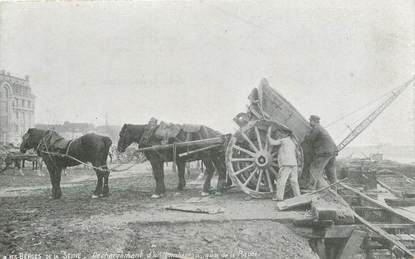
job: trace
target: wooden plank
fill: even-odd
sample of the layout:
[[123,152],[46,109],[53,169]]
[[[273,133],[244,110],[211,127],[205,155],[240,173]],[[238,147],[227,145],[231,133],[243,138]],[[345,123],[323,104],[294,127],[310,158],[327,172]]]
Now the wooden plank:
[[223,144],[226,140],[225,134],[224,136],[220,137],[212,138],[201,140],[192,141],[175,143],[176,144],[159,145],[155,145],[150,147],[140,148],[136,152],[151,151],[162,150],[171,149],[175,146],[177,148],[187,147],[190,148],[200,148],[205,147],[210,145]]
[[220,207],[211,205],[201,205],[195,204],[197,205],[191,204],[176,204],[174,205],[169,205],[165,207],[166,210],[179,211],[193,213],[212,214],[224,213],[224,209]]
[[304,194],[306,195],[302,195],[291,198],[277,203],[277,208],[281,211],[282,211],[295,208],[302,206],[304,206],[310,204],[313,198],[316,194],[314,195],[308,194]]
[[392,207],[406,207],[415,206],[415,198],[405,198],[391,199],[385,198],[384,200],[386,204],[387,204]]
[[383,229],[413,229],[415,228],[415,224],[373,224]]
[[295,226],[300,227],[319,228],[323,228],[331,226],[335,223],[334,222],[333,220],[317,220],[313,218],[307,218],[309,219],[304,219],[294,220],[293,223]]
[[367,235],[368,234],[364,231],[358,230],[353,230],[350,237],[344,247],[340,255],[339,259],[350,259],[355,258],[356,254],[360,254],[359,253],[361,249],[360,247],[362,244]]
[[287,127],[292,130],[294,134],[297,138],[299,143],[303,141],[305,136],[311,131],[311,127],[306,119],[297,111],[295,107],[288,102],[285,98],[274,89],[270,87],[266,79],[262,79],[258,91],[260,108],[273,120]]
[[390,207],[386,205],[381,202],[374,199],[359,191],[354,188],[342,183],[339,184],[339,185],[346,189],[351,191],[368,201],[390,212],[398,217],[402,220],[406,221],[406,223],[415,223],[412,219],[402,214]]
[[380,185],[394,195],[398,197],[403,197],[402,192],[392,189],[390,186],[383,182],[378,179],[377,182]]
[[[357,225],[353,224],[355,225],[334,225],[330,227],[328,227],[325,231],[324,238],[349,238],[351,235],[352,231],[356,229],[359,230],[367,230],[366,228],[361,225]],[[407,229],[414,229],[415,225],[411,224],[372,224],[375,226],[385,230],[392,230],[396,229],[397,230],[402,229],[400,230]],[[415,239],[415,234],[411,234],[410,236]],[[376,236],[378,235],[374,234],[370,236]]]
[[327,228],[325,233],[324,238],[328,239],[333,238],[349,238],[354,230],[360,228],[360,226],[356,225],[335,225],[328,228]]
[[335,222],[335,224],[353,224],[355,220],[354,221],[354,216],[353,211],[347,203],[342,197],[335,192],[331,190],[323,193],[313,198],[311,204],[311,208],[312,214],[316,216],[317,220],[321,221],[322,220],[331,220]]
[[398,240],[405,241],[415,241],[410,235],[406,234],[397,234],[394,236],[396,236],[400,239]]
[[281,211],[291,209],[309,204],[316,195],[317,194],[328,189],[333,186],[337,185],[346,180],[348,179],[346,178],[343,179],[338,181],[334,183],[315,191],[310,193],[294,197],[277,203],[277,208]]
[[382,229],[371,223],[367,221],[356,213],[355,214],[355,218],[371,230],[377,234],[378,234],[384,238],[387,242],[391,244],[391,247],[394,246],[398,249],[403,252],[406,258],[413,258],[415,255],[403,244],[394,236],[388,233]]
[[179,154],[179,157],[182,157],[192,155],[196,153],[206,151],[214,148],[221,147],[223,146],[220,144],[215,144],[217,145],[213,145],[211,146],[205,147],[191,151],[190,151],[183,153]]
[[382,208],[370,206],[353,206],[353,209],[358,212],[375,211],[386,211]]

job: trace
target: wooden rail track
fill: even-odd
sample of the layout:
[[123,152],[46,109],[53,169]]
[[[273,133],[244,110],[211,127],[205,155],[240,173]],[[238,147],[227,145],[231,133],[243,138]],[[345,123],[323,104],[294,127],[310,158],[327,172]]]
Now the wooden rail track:
[[335,226],[328,232],[332,235],[339,232],[352,237],[354,230],[365,230],[368,234],[363,245],[369,258],[414,258],[415,252],[415,215],[413,218],[403,214],[382,202],[371,197],[357,189],[341,182],[338,192],[351,206],[355,213],[355,218],[363,225]]

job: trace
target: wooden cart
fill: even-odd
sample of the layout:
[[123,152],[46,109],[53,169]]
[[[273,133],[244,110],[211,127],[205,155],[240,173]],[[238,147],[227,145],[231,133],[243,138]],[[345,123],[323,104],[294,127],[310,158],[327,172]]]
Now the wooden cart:
[[144,151],[149,150],[158,151],[169,151],[176,152],[174,150],[185,147],[186,152],[177,153],[176,157],[183,160],[188,161],[198,160],[208,156],[225,155],[227,172],[233,183],[239,186],[246,193],[255,198],[263,198],[270,197],[275,189],[274,179],[278,171],[277,153],[278,147],[270,146],[266,137],[269,129],[271,132],[271,136],[275,139],[280,138],[286,130],[293,132],[292,139],[296,145],[296,149],[299,175],[301,175],[304,163],[303,154],[300,144],[311,129],[308,123],[292,105],[276,91],[270,87],[267,81],[263,79],[258,88],[254,88],[248,98],[250,102],[247,113],[240,113],[233,119],[241,128],[234,133],[215,138],[173,144],[148,147],[139,149],[138,151]]
[[26,154],[20,153],[21,152],[17,149],[1,146],[0,149],[0,173],[12,167],[16,167],[20,169],[20,168],[24,167],[24,161],[31,161],[32,163],[32,168],[33,170],[38,168],[38,164],[39,160],[37,155],[35,154],[29,154],[31,153]]
[[258,88],[253,89],[249,97],[250,103],[247,113],[239,113],[233,120],[241,127],[232,137],[227,147],[226,154],[226,162],[229,175],[234,183],[240,186],[243,191],[253,197],[258,198],[270,197],[275,189],[274,179],[278,171],[277,155],[278,147],[270,146],[267,139],[267,133],[270,128],[271,132],[271,137],[275,139],[280,138],[284,131],[288,130],[293,133],[293,140],[297,147],[296,149],[299,177],[302,173],[304,161],[303,154],[300,144],[311,129],[308,122],[303,117],[286,99],[275,90],[270,87],[267,81],[263,79]]

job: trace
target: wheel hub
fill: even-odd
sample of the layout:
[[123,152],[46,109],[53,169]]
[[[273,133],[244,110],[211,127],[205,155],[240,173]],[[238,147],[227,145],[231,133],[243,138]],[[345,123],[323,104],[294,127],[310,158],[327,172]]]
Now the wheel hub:
[[271,159],[271,154],[269,152],[265,151],[261,151],[256,154],[255,161],[256,165],[261,168],[267,167],[270,163]]

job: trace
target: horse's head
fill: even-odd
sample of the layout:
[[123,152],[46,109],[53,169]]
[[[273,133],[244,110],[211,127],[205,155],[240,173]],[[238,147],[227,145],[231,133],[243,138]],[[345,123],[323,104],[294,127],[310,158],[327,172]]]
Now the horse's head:
[[42,136],[42,131],[34,128],[29,128],[27,132],[23,135],[22,140],[22,142],[20,146],[20,152],[24,153],[28,150],[37,147]]
[[140,140],[144,132],[145,125],[140,125],[124,124],[119,134],[119,142],[118,140],[117,150],[120,152],[125,152],[126,148],[134,142],[139,143]]

